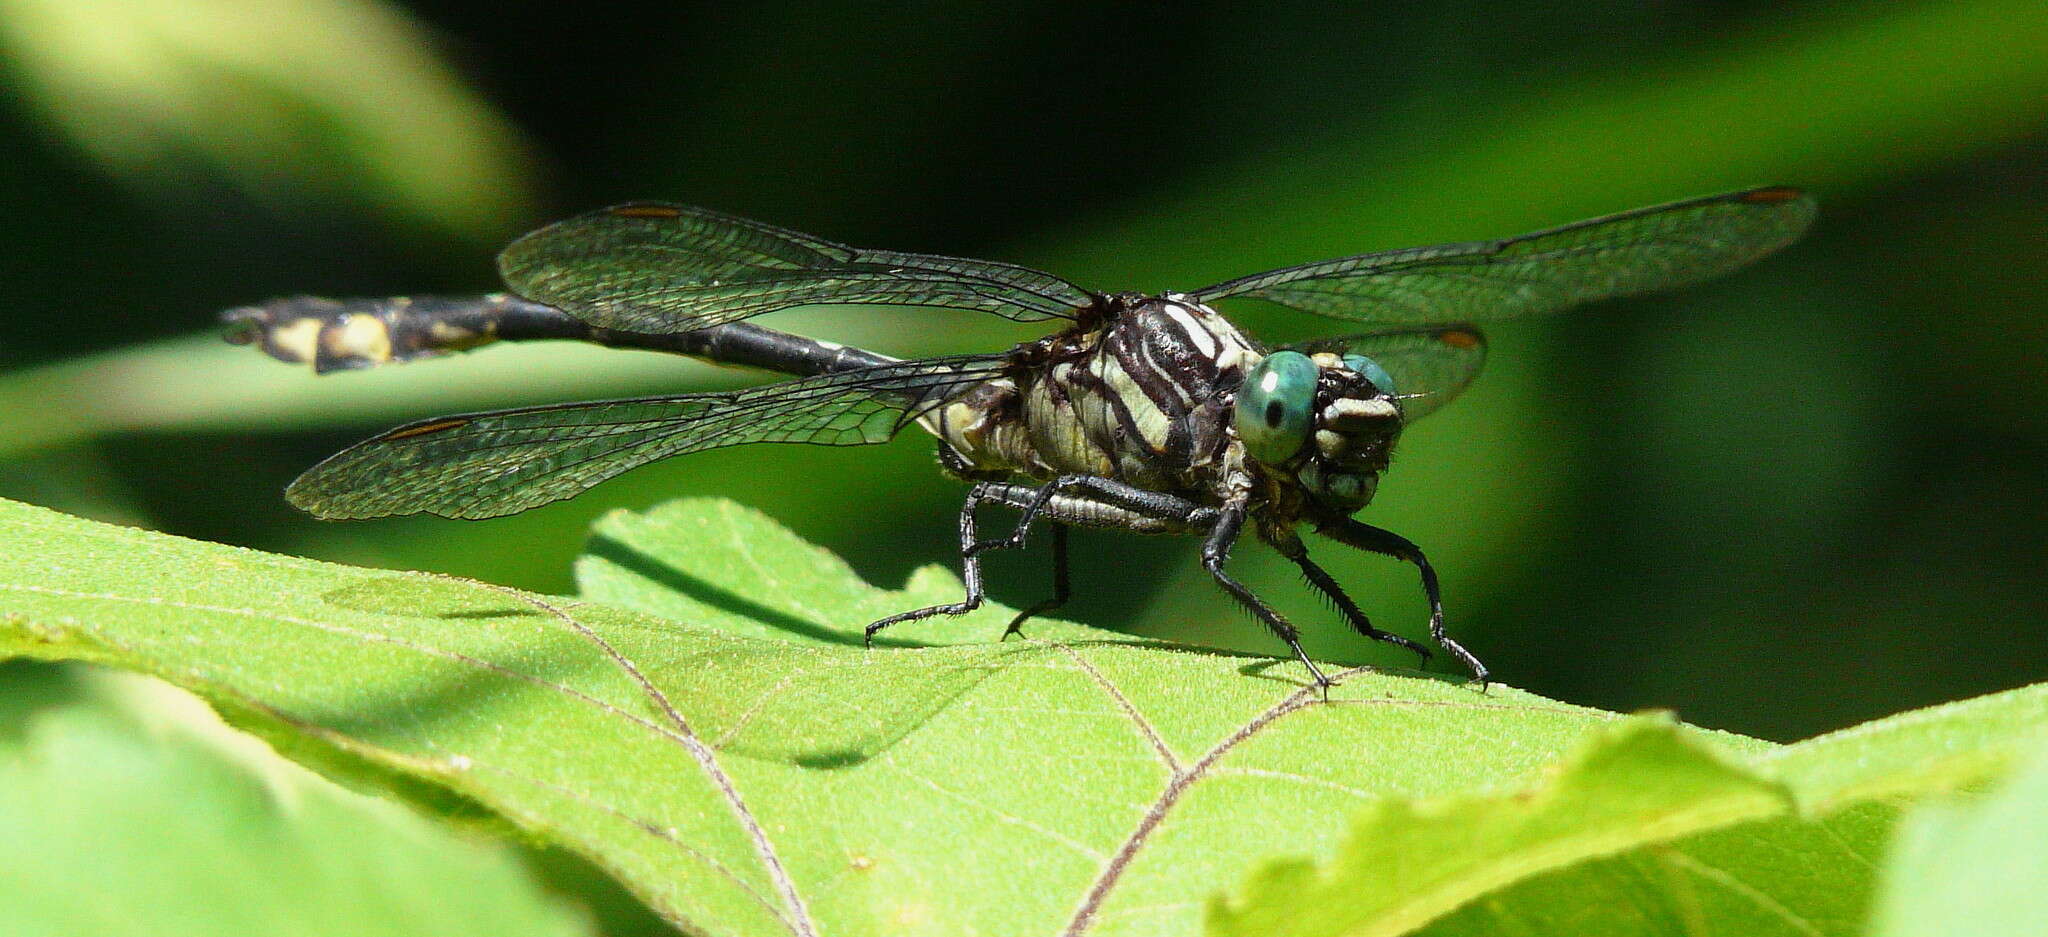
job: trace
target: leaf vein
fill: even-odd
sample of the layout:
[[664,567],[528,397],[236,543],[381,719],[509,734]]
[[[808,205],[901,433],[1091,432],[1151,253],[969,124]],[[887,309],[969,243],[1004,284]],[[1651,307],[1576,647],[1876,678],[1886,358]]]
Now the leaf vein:
[[[644,833],[675,847],[679,852],[700,862],[733,883],[772,916],[794,931],[786,912],[726,864],[681,840],[675,829],[629,813],[590,794],[506,768],[469,757],[470,767],[493,772],[514,780],[553,792],[614,816]],[[663,914],[672,918],[682,918],[682,909],[664,909]],[[689,922],[685,919],[680,922],[687,927]]]
[[735,783],[718,762],[716,752],[701,740],[665,693],[650,680],[630,658],[621,652],[601,635],[557,606],[537,596],[528,595],[506,587],[472,581],[476,585],[521,599],[566,625],[593,644],[636,683],[676,730],[675,736],[719,790],[729,809],[748,837],[789,912],[785,922],[799,937],[815,937],[816,931],[804,902],[787,870],[757,819],[746,805]]
[[1735,894],[1747,899],[1760,908],[1780,918],[1799,932],[1817,937],[1824,937],[1822,930],[1768,894],[1750,885],[1724,870],[1706,864],[1676,849],[1662,850],[1661,858],[1668,863],[1700,878],[1717,884]]
[[1238,767],[1224,767],[1213,770],[1212,774],[1223,776],[1237,776],[1262,778],[1292,782],[1336,791],[1363,799],[1376,800],[1383,796],[1373,792],[1332,781],[1293,773],[1260,768]]
[[1083,655],[1069,645],[1057,644],[1057,648],[1068,656],[1082,670],[1113,700],[1152,748],[1169,771],[1178,774],[1182,769],[1182,764],[1154,726],[1125,694]]
[[[1257,715],[1220,741],[1190,766],[1173,774],[1159,795],[1146,810],[1135,827],[1116,852],[1100,870],[1062,933],[1063,937],[1077,937],[1090,929],[1097,919],[1097,914],[1139,851],[1190,787],[1232,750],[1281,718],[1314,703],[1318,690],[1314,685],[1302,686]],[[1337,675],[1339,679],[1367,668],[1352,668]]]

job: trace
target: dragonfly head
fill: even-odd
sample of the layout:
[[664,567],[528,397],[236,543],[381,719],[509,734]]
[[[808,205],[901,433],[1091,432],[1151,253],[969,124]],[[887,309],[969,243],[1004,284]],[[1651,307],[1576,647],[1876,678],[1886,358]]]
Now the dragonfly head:
[[1403,421],[1391,375],[1375,361],[1362,355],[1321,352],[1312,355],[1290,350],[1272,352],[1250,369],[1236,396],[1232,425],[1250,458],[1273,471],[1292,474],[1317,503],[1345,514],[1355,512],[1371,500]]

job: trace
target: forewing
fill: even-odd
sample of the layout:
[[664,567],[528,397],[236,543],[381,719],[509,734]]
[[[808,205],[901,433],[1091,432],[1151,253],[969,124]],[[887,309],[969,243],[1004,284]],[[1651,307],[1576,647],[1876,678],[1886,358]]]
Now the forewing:
[[799,305],[830,303],[936,306],[982,311],[1017,320],[1070,318],[1095,297],[1061,278],[1023,267],[982,260],[860,249],[770,225],[693,207],[661,203],[633,203],[600,210],[544,227],[513,242],[499,256],[500,273],[511,290],[528,299],[558,307],[598,327],[646,333],[691,331]]
[[1231,297],[1255,297],[1316,314],[1363,321],[1418,324],[1498,318],[1554,312],[1584,303],[1687,285],[1727,273],[1793,242],[1810,226],[1817,209],[1812,199],[1794,188],[1770,187],[1717,195],[1635,210],[1508,239],[1381,252],[1314,263],[1256,274],[1199,290],[1192,296],[1203,303]]
[[1391,375],[1405,422],[1411,422],[1436,411],[1456,397],[1475,380],[1484,363],[1486,348],[1482,333],[1468,325],[1450,325],[1332,337],[1286,346],[1307,354],[1327,352],[1364,355],[1377,361]]
[[999,373],[1002,359],[991,355],[925,360],[805,378],[737,391],[535,407],[453,416],[415,422],[357,444],[316,465],[289,486],[286,498],[300,508],[323,518],[366,518],[421,513],[472,519],[511,514],[571,496],[639,465],[687,452],[757,442],[857,445],[884,442],[921,411]]

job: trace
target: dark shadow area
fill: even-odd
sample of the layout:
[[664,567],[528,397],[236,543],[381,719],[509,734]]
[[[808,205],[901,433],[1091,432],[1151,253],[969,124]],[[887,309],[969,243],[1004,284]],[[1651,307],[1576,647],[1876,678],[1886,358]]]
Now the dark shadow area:
[[375,635],[369,640],[386,640],[426,656],[446,661],[451,669],[445,677],[365,690],[349,700],[346,708],[292,714],[295,719],[303,719],[347,735],[378,738],[399,723],[428,727],[436,720],[496,704],[504,681],[535,685],[565,685],[574,677],[614,666],[589,641],[554,621],[546,612],[513,596],[453,579],[430,579],[414,575],[392,574],[364,579],[319,595],[323,602],[353,611],[401,618],[446,621],[454,627],[479,627],[521,618],[532,619],[530,626],[483,643],[469,636],[452,647],[396,636]]
[[17,744],[25,738],[30,718],[42,710],[76,703],[90,698],[92,692],[77,679],[85,665],[69,663],[52,663],[23,659],[0,661],[0,686],[6,686],[6,692],[0,694],[0,744]]
[[532,845],[523,836],[502,837],[516,846],[523,861],[544,886],[553,894],[582,908],[592,917],[596,932],[604,937],[675,937],[678,931],[649,906],[631,894],[616,880],[589,860],[562,847]]
[[[900,640],[869,655],[834,651],[825,658],[779,650],[756,639],[732,637],[732,653],[696,653],[685,667],[657,667],[635,662],[701,738],[721,752],[827,770],[860,765],[913,732],[1012,660],[1047,652],[1041,644],[926,646]],[[393,617],[462,623],[531,620],[484,643],[469,635],[454,648],[420,647],[421,652],[463,662],[446,677],[367,691],[350,700],[346,708],[292,716],[352,736],[377,739],[399,724],[417,725],[498,703],[506,684],[561,684],[620,666],[596,644],[538,606],[481,585],[392,574],[374,577],[325,593],[321,599],[343,608]],[[812,622],[777,611],[675,569],[624,544],[600,538],[592,544],[592,554],[721,609],[841,647],[859,644]],[[578,621],[603,631],[614,623],[579,612]],[[921,649],[948,659],[895,653]],[[420,639],[392,638],[407,647]],[[594,614],[605,606],[590,606],[581,611]],[[897,688],[878,695],[877,685]]]
[[292,716],[348,736],[378,738],[391,734],[394,726],[407,725],[420,732],[432,732],[435,722],[503,705],[505,684],[567,685],[571,679],[613,665],[579,637],[565,631],[561,638],[550,637],[544,646],[508,641],[495,647],[466,649],[463,656],[481,663],[452,668],[446,676],[360,691],[348,700],[345,708],[293,713]]
[[[858,636],[789,614],[687,573],[615,539],[600,534],[592,537],[586,545],[586,553],[700,603],[813,640],[847,646],[865,646]],[[922,642],[893,638],[884,633],[871,642],[874,647],[916,648],[933,646]]]
[[321,594],[321,601],[355,611],[404,617],[425,617],[451,619],[491,619],[540,615],[540,611],[512,597],[453,580],[436,580],[414,576],[395,575],[364,580]]
[[[1337,686],[1341,686],[1344,679],[1328,669],[1328,665],[1339,664],[1347,674],[1363,671],[1390,676],[1429,680],[1460,686],[1476,686],[1470,678],[1458,675],[1364,663],[1326,660],[1320,660]],[[1268,673],[1272,668],[1297,663],[1293,657],[1274,657],[1257,660],[1238,668],[1237,672],[1246,677],[1271,681],[1298,687],[1310,685],[1305,678]],[[1187,646],[1175,646],[1179,650],[1197,653],[1213,653],[1219,656],[1245,656],[1228,652]],[[1484,687],[1479,690],[1484,695]]]
[[812,769],[829,770],[856,766],[872,758],[877,752],[864,752],[853,749],[837,749],[798,754],[792,757],[791,761],[798,766]]
[[[773,682],[756,694],[733,694],[730,706],[691,717],[720,752],[785,762],[809,769],[834,770],[861,766],[918,730],[1012,662],[1048,651],[1042,647],[1011,646],[1006,648],[994,644],[931,648],[917,655],[879,652],[863,662],[843,657],[840,666],[817,667],[811,663],[783,675],[762,674],[753,681],[757,687],[772,678]],[[935,664],[927,654],[947,654],[961,659]],[[897,688],[883,696],[873,692],[877,685]],[[705,700],[710,708],[728,700]]]

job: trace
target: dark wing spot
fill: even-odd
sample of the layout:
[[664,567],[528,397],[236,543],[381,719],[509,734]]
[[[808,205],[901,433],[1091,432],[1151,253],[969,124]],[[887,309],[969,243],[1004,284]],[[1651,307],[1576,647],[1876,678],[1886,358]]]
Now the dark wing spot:
[[1285,414],[1284,406],[1279,400],[1269,401],[1264,412],[1264,420],[1269,427],[1278,427],[1283,421]]
[[631,203],[610,208],[608,212],[618,217],[633,218],[680,218],[681,210],[675,206],[656,203]]
[[465,418],[452,418],[397,428],[381,437],[381,441],[392,441],[441,432],[465,426],[471,421]]
[[1744,192],[1739,196],[1739,200],[1746,203],[1760,203],[1765,204],[1791,201],[1802,197],[1804,193],[1800,189],[1788,186],[1773,186]]
[[1478,335],[1471,331],[1459,329],[1448,329],[1438,333],[1437,337],[1440,342],[1461,350],[1468,350],[1478,346],[1480,342]]

